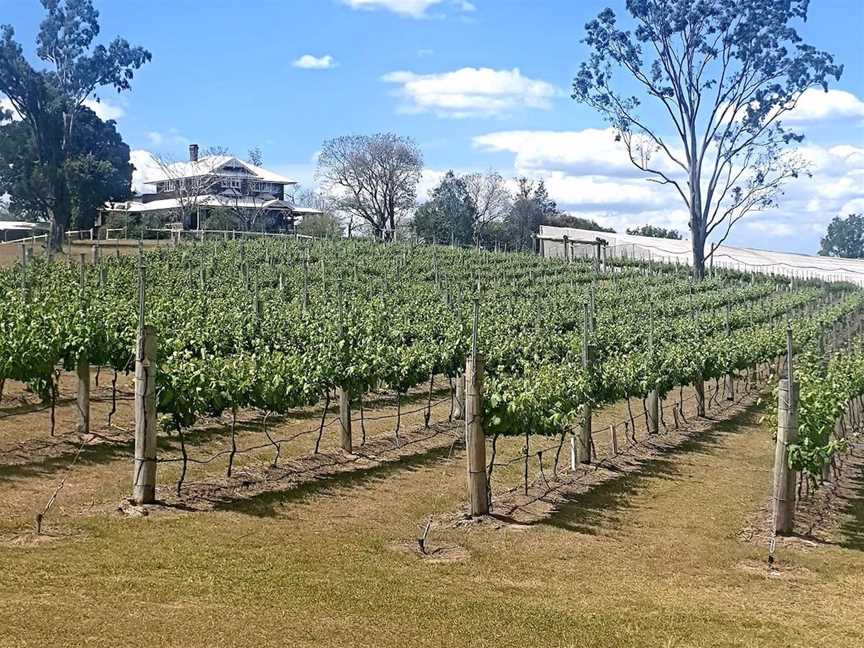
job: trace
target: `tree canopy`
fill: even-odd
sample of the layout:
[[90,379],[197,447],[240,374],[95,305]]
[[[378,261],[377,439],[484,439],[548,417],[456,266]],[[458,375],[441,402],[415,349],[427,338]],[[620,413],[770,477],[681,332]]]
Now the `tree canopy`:
[[633,235],[676,240],[682,240],[682,235],[678,230],[665,228],[648,224],[641,226],[627,229],[626,232],[629,235]]
[[[807,163],[788,148],[803,137],[786,129],[781,122],[807,89],[819,86],[827,91],[829,78],[839,79],[843,69],[830,54],[805,43],[793,23],[806,20],[809,0],[628,0],[626,5],[636,29],[620,28],[616,14],[608,7],[586,26],[586,42],[592,53],[581,65],[573,84],[573,98],[595,108],[608,120],[633,164],[653,182],[674,188],[689,212],[695,276],[704,276],[706,239],[713,235],[724,241],[732,227],[747,214],[775,205],[785,182],[807,171]],[[613,83],[616,73],[627,79],[617,86]]]
[[864,214],[857,214],[853,213],[844,218],[835,217],[828,226],[826,234],[821,240],[819,255],[824,256],[851,258],[864,258]]
[[380,133],[372,135],[356,135],[339,137],[324,142],[318,159],[317,176],[324,188],[334,199],[337,209],[347,215],[349,219],[357,218],[365,224],[376,238],[392,239],[395,235],[397,224],[415,208],[417,189],[423,167],[423,156],[413,139],[389,133]]
[[73,213],[73,204],[67,184],[70,172],[69,162],[73,139],[84,104],[98,88],[108,86],[119,92],[129,89],[135,72],[152,57],[144,48],[132,46],[122,38],[114,39],[108,46],[92,44],[100,30],[97,11],[90,0],[40,0],[47,13],[38,31],[36,54],[42,63],[35,67],[27,60],[11,25],[0,26],[0,93],[6,96],[25,126],[30,130],[38,162],[42,167],[44,193],[42,199],[51,222],[50,248],[59,250]]
[[[71,224],[77,229],[88,229],[93,227],[97,210],[107,201],[121,201],[129,198],[133,167],[129,158],[129,149],[120,136],[113,121],[103,122],[90,108],[82,107],[77,117],[77,124],[70,141],[65,161],[59,171],[68,190],[71,212]],[[9,194],[9,210],[19,217],[36,220],[50,220],[52,206],[50,180],[39,160],[36,141],[31,130],[24,121],[13,121],[0,126],[0,192]]]
[[418,208],[413,221],[414,231],[419,237],[432,243],[454,243],[460,245],[471,245],[474,241],[474,235],[477,218],[477,211],[465,181],[455,175],[452,171],[448,171],[437,187],[433,191],[431,199]]

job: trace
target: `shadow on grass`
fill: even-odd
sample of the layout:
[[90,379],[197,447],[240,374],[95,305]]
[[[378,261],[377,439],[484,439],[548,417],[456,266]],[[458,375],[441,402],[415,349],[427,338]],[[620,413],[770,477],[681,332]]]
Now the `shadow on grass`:
[[403,474],[416,472],[425,466],[448,461],[451,450],[450,444],[436,447],[426,448],[414,454],[398,457],[370,467],[358,466],[340,470],[345,464],[333,464],[339,472],[319,476],[311,475],[308,480],[300,482],[295,481],[286,483],[284,488],[264,492],[246,497],[226,498],[216,500],[214,510],[237,512],[257,517],[274,517],[278,514],[277,507],[294,502],[300,502],[315,495],[333,495],[343,490],[347,490],[381,481],[397,473]]
[[720,421],[713,420],[710,427],[667,444],[662,434],[653,449],[653,456],[642,458],[629,456],[626,469],[609,469],[618,474],[589,487],[585,492],[569,496],[546,517],[537,520],[534,524],[545,524],[558,528],[590,535],[598,535],[618,526],[621,512],[633,507],[632,496],[647,489],[652,480],[682,481],[686,479],[674,457],[690,453],[719,454],[723,436],[742,432],[739,428],[757,425],[763,408],[759,405],[754,404],[730,418]]
[[[28,461],[0,466],[0,482],[15,478],[24,478],[50,475],[64,471],[70,467],[78,454],[80,442],[72,441],[58,441],[56,445],[50,447],[64,446],[62,452],[49,456],[44,456]],[[131,466],[134,444],[133,440],[123,441],[115,441],[111,440],[83,446],[77,459],[76,465],[94,465],[108,463],[121,458],[128,458]]]
[[850,469],[848,476],[844,479],[846,483],[848,492],[844,498],[840,510],[844,515],[844,520],[841,525],[842,539],[838,544],[842,547],[859,551],[864,551],[864,458],[861,454],[864,450],[860,449],[852,451],[856,453],[854,465]]

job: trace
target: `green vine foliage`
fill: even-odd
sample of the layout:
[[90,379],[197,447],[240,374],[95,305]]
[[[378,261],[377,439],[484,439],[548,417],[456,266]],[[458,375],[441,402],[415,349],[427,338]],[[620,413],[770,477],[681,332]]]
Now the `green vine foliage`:
[[[381,386],[403,393],[437,375],[458,376],[471,348],[474,302],[479,302],[478,344],[486,365],[483,414],[489,434],[557,434],[577,421],[583,404],[599,405],[658,389],[661,395],[700,376],[707,380],[775,358],[784,351],[786,318],[795,322],[796,344],[803,345],[826,327],[861,307],[861,295],[849,286],[803,282],[793,288],[786,279],[727,272],[695,284],[679,266],[617,259],[598,272],[589,260],[564,261],[523,254],[502,254],[443,247],[351,241],[292,241],[271,239],[252,242],[219,241],[144,253],[147,323],[158,331],[158,408],[168,428],[185,429],[201,418],[248,407],[279,413],[318,402],[328,391],[340,386],[356,397]],[[82,355],[92,363],[128,372],[133,358],[138,320],[138,260],[136,256],[104,257],[97,266],[38,260],[0,272],[0,379],[18,379],[48,399],[57,367],[71,370]],[[596,364],[583,368],[582,347],[586,338],[595,350]],[[593,325],[585,332],[585,304],[593,304]]]

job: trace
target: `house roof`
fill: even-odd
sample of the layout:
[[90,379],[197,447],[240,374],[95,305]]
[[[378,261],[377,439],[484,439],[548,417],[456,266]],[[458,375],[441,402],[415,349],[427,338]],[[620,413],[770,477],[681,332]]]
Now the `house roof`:
[[47,230],[49,226],[45,223],[33,223],[21,221],[0,221],[0,230]]
[[[216,195],[206,195],[197,200],[196,205],[203,208],[219,207],[237,209],[253,209],[286,210],[298,215],[317,214],[322,212],[315,209],[298,207],[289,202],[275,199],[263,201],[250,197],[232,198]],[[142,213],[183,209],[182,201],[174,198],[151,201],[146,203],[134,201],[125,203],[106,203],[106,211],[122,211],[132,213]],[[190,210],[191,206],[187,204],[185,208]]]
[[170,164],[166,168],[157,170],[146,180],[144,184],[154,184],[160,182],[182,178],[197,177],[214,174],[218,175],[221,168],[229,164],[243,167],[253,176],[260,181],[286,185],[298,184],[297,182],[269,170],[256,166],[232,156],[220,155],[202,157],[196,162],[181,162]]

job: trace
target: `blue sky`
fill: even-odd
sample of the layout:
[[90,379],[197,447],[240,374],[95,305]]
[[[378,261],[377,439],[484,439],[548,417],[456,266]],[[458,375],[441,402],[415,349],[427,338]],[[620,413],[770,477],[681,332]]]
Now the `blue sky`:
[[[414,137],[422,147],[427,167],[422,192],[450,167],[460,171],[494,169],[509,177],[522,174],[545,179],[562,208],[620,227],[647,222],[686,228],[686,219],[670,190],[658,189],[623,167],[598,115],[569,99],[569,84],[587,51],[581,41],[584,24],[607,5],[621,14],[625,0],[208,0],[98,0],[104,41],[118,34],[151,50],[154,60],[138,73],[130,93],[101,92],[103,112],[115,118],[130,147],[181,157],[188,143],[225,146],[241,156],[253,145],[264,150],[265,165],[310,185],[314,170],[314,156],[325,137],[387,130]],[[814,253],[822,230],[833,215],[853,209],[864,211],[864,10],[863,0],[814,0],[808,22],[799,28],[807,41],[834,54],[847,68],[834,93],[811,98],[795,124],[807,133],[805,153],[814,161],[816,176],[790,187],[780,209],[743,222],[732,240],[738,244]],[[42,10],[38,0],[0,0],[0,22],[14,25],[20,41],[31,51]]]

